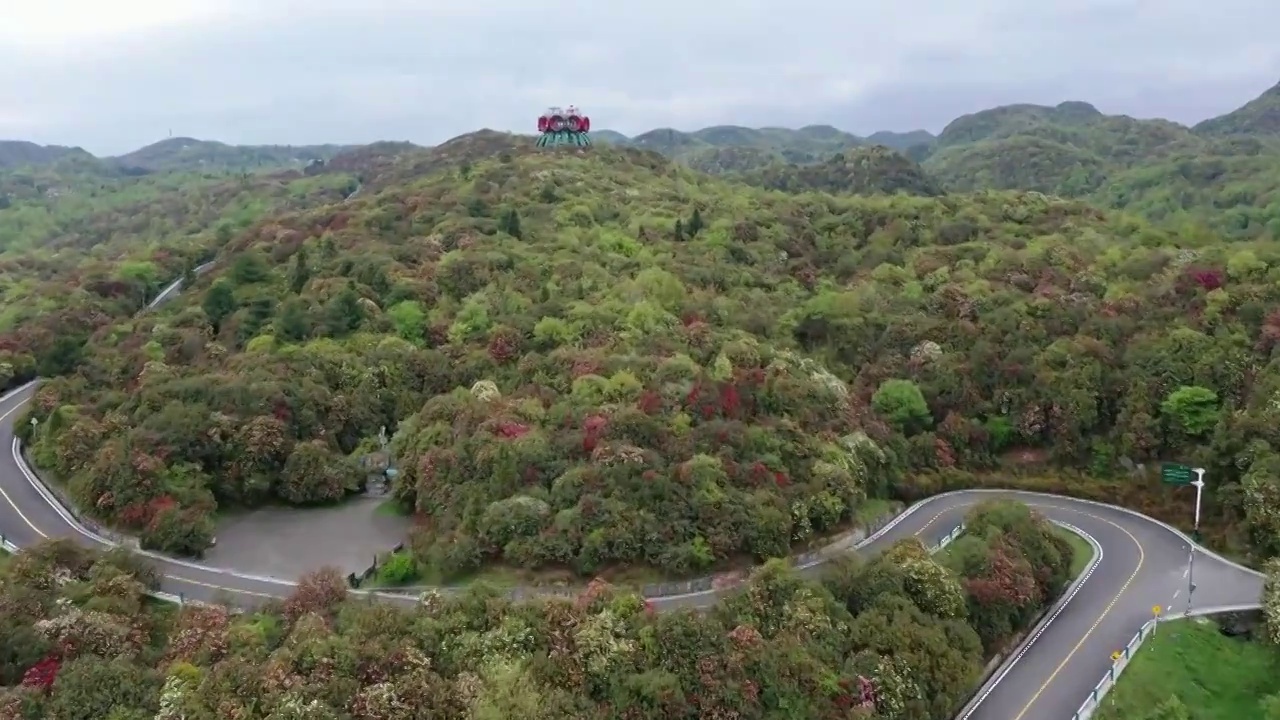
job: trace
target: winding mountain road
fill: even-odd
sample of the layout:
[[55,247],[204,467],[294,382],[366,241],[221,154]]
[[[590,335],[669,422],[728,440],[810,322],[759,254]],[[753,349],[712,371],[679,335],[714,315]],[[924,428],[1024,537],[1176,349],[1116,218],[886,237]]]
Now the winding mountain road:
[[[858,552],[878,552],[900,539],[916,535],[929,543],[956,527],[973,504],[996,497],[1014,498],[1032,506],[1051,519],[1078,529],[1095,548],[1095,561],[1029,642],[989,680],[958,720],[1052,720],[1069,718],[1111,665],[1110,653],[1122,647],[1140,626],[1151,619],[1155,605],[1171,613],[1187,609],[1189,559],[1194,551],[1195,608],[1258,604],[1262,590],[1263,576],[1193,544],[1185,535],[1167,525],[1122,508],[1063,497],[1015,491],[973,490],[942,494],[917,503],[858,546]],[[111,542],[84,527],[59,503],[24,461],[14,432],[14,422],[35,391],[35,382],[0,397],[0,504],[0,535],[20,547],[48,538],[66,538],[91,547],[109,546]],[[191,599],[254,606],[266,598],[287,596],[294,582],[251,575],[144,552],[163,575],[162,590]],[[708,606],[730,590],[715,590],[650,599],[658,610]],[[362,593],[402,605],[412,605],[416,598],[392,593]],[[159,295],[148,308],[179,293],[177,282]]]

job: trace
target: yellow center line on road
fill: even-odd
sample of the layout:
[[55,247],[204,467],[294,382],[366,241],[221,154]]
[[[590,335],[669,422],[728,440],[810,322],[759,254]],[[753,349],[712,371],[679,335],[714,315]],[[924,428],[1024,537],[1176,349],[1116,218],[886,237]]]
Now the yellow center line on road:
[[975,503],[962,503],[950,507],[939,512],[914,533],[915,536],[919,536],[945,514],[965,509],[973,505]]
[[1133,541],[1138,550],[1139,556],[1137,565],[1131,574],[1091,626],[1054,670],[1049,675],[1013,720],[1022,720],[1032,706],[1075,655],[1096,629],[1106,618],[1140,572],[1145,560],[1145,552],[1142,545],[1133,534],[1119,524],[1085,511],[1059,506],[1046,506],[1088,516],[1117,528]]

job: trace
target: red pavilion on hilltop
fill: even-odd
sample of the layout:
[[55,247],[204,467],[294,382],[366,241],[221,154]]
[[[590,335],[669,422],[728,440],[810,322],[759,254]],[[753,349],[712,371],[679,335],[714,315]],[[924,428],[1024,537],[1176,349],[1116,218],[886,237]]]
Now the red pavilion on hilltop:
[[551,108],[538,118],[537,128],[540,134],[536,143],[538,147],[552,147],[561,146],[588,147],[592,144],[589,136],[590,118],[573,106],[563,109],[556,107]]

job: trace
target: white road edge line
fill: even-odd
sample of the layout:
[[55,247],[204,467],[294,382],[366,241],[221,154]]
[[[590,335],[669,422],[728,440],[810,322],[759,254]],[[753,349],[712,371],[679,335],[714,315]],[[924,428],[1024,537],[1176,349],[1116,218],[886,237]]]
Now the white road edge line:
[[[1,485],[0,487],[0,494],[22,520],[36,533],[41,537],[46,539],[49,537],[29,519],[7,493]],[[4,421],[11,415],[23,407],[25,403],[20,403],[0,416],[0,422]],[[6,401],[15,394],[24,390],[32,383],[28,384],[0,398],[0,403]],[[14,440],[15,446],[17,443],[17,439],[15,436]]]
[[1104,556],[1104,552],[1100,543],[1088,533],[1079,528],[1064,522],[1050,519],[1052,523],[1078,535],[1088,541],[1094,550],[1094,556],[1086,570],[1076,579],[1050,615],[1036,627],[1034,634],[1022,646],[1013,657],[1006,662],[1001,672],[983,688],[980,695],[957,720],[966,720],[973,715],[987,698],[999,685],[1069,604],[1100,564]]
[[[108,547],[115,547],[119,544],[86,528],[67,511],[57,499],[51,496],[50,492],[39,479],[35,478],[22,457],[20,440],[14,437],[11,450],[16,465],[31,486],[71,529],[94,543]],[[181,560],[140,548],[129,548],[132,552],[168,564],[204,572],[227,575],[261,583],[296,587],[297,582],[276,578],[248,574],[211,566]],[[49,537],[30,522],[8,495],[4,492],[4,498],[27,523],[43,537]],[[0,421],[23,406],[19,405],[0,417]]]

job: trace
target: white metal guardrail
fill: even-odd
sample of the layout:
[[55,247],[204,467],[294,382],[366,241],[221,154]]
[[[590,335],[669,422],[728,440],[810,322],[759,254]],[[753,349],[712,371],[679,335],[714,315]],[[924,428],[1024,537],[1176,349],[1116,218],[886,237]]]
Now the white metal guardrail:
[[1158,616],[1144,623],[1121,651],[1117,651],[1111,666],[1073,716],[1072,720],[1089,720],[1101,705],[1102,701],[1114,686],[1122,673],[1144,643],[1157,633],[1159,625],[1170,621],[1194,617],[1234,612],[1240,612],[1259,609],[1261,605],[1257,603],[1237,605],[1209,607],[1170,615],[1162,619]]
[[955,541],[965,531],[965,526],[962,522],[946,535],[940,539],[937,543],[928,549],[931,554],[937,553]]

